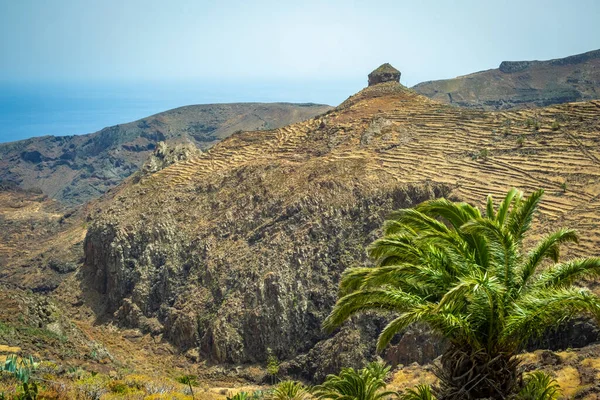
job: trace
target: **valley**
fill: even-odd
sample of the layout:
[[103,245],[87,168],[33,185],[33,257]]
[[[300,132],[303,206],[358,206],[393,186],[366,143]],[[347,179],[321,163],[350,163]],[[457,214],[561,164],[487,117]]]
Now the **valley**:
[[[10,179],[36,161],[46,178],[31,175],[18,184],[5,184],[0,194],[0,271],[1,293],[0,358],[14,352],[32,354],[45,362],[43,372],[68,385],[68,397],[98,388],[107,399],[113,381],[149,396],[158,384],[164,392],[188,393],[180,378],[190,373],[199,380],[196,390],[206,399],[222,399],[240,391],[269,390],[268,360],[277,359],[277,379],[287,377],[317,384],[343,367],[359,368],[378,356],[394,367],[389,387],[399,391],[419,383],[434,382],[430,364],[444,351],[444,342],[420,327],[412,327],[377,356],[374,342],[389,318],[373,314],[356,317],[329,335],[320,326],[336,302],[340,277],[349,266],[371,265],[364,249],[381,234],[382,224],[394,210],[413,207],[425,200],[439,198],[468,202],[484,209],[487,194],[499,199],[513,186],[528,194],[542,187],[546,192],[533,226],[534,239],[562,226],[580,230],[581,242],[569,246],[563,257],[596,256],[600,235],[597,217],[600,206],[600,100],[591,100],[524,109],[488,111],[445,104],[399,84],[394,78],[372,84],[336,107],[284,105],[276,122],[250,128],[257,120],[232,110],[221,129],[199,138],[187,135],[191,122],[172,122],[172,113],[105,130],[89,137],[45,138],[10,145],[7,160],[20,160],[3,170]],[[563,346],[552,351],[540,347],[522,355],[524,367],[552,372],[566,395],[592,399],[599,393],[595,378],[600,372],[597,326],[585,319],[585,341],[555,332]],[[79,163],[95,142],[92,165],[132,154],[127,172],[118,174],[95,195],[84,190],[70,197],[64,190],[65,176],[53,163],[70,147]],[[34,149],[37,141],[54,141],[53,154]],[[79,175],[70,186],[97,185]],[[590,279],[585,284],[598,294],[597,282]],[[42,190],[22,188],[39,184]],[[163,133],[149,138],[146,132]]]

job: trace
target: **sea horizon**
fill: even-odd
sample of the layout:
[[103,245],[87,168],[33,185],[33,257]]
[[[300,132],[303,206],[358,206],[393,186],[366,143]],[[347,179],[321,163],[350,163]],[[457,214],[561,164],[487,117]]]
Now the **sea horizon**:
[[312,103],[336,106],[352,94],[366,86],[362,79],[311,81],[283,80],[247,82],[196,80],[146,81],[108,81],[86,82],[79,81],[11,82],[0,82],[0,144],[48,135],[59,136],[81,135],[96,132],[106,127],[127,123],[175,108],[191,105],[202,104],[261,102]]

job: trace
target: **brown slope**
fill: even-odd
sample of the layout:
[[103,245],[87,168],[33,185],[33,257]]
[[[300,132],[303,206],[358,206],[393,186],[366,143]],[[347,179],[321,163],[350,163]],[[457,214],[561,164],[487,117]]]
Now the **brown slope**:
[[438,101],[464,107],[488,110],[540,107],[555,104],[596,99],[600,99],[600,49],[590,52],[559,59],[544,61],[532,61],[502,62],[499,68],[475,73],[452,79],[424,82],[413,87],[414,91]]
[[42,194],[13,187],[1,187],[0,195],[0,282],[39,292],[46,292],[55,289],[66,275],[75,271],[82,258],[82,242],[85,236],[86,230],[82,211],[70,210],[60,203]]
[[27,189],[38,188],[51,197],[71,205],[80,204],[99,196],[139,169],[159,141],[180,142],[191,142],[203,150],[236,131],[271,129],[304,120],[329,110],[329,106],[309,104],[271,103],[234,103],[229,104],[197,105],[182,107],[161,113],[133,122],[106,128],[98,132],[86,135],[59,137],[49,136],[29,139],[17,142],[0,144],[0,181],[12,181]]
[[[571,219],[570,214],[582,210],[593,220],[600,188],[600,156],[597,143],[600,130],[600,101],[573,103],[543,109],[493,113],[455,108],[432,101],[395,83],[383,83],[363,90],[326,115],[275,130],[233,135],[199,157],[166,168],[135,183],[129,182],[99,204],[85,242],[85,273],[91,285],[106,296],[108,310],[124,323],[159,332],[183,349],[199,344],[202,356],[221,362],[248,362],[264,360],[269,347],[281,358],[294,359],[292,366],[313,376],[356,362],[372,350],[364,341],[379,328],[365,325],[361,330],[344,329],[329,340],[320,330],[320,323],[332,306],[340,273],[348,266],[365,261],[363,247],[374,238],[384,217],[393,209],[408,206],[432,196],[446,196],[480,203],[488,193],[499,197],[512,185],[528,192],[542,187],[548,190],[537,225],[540,232]],[[600,239],[596,228],[587,232],[579,252],[590,254]],[[399,359],[408,362],[427,359],[420,349],[409,349]]]

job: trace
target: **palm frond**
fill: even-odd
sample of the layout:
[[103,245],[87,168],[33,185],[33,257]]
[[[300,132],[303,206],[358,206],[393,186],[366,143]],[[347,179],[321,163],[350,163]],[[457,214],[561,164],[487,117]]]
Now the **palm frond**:
[[497,213],[495,221],[499,226],[503,226],[510,207],[514,200],[521,197],[522,193],[515,188],[511,188],[500,205]]
[[534,214],[544,193],[543,189],[534,192],[524,201],[520,202],[519,206],[514,208],[515,212],[511,214],[508,223],[508,229],[517,240],[520,241],[524,234],[530,229]]
[[554,265],[539,275],[538,279],[535,281],[534,285],[538,287],[549,288],[555,288],[568,287],[577,281],[582,279],[596,277],[600,276],[600,257],[591,257],[593,258],[577,259],[564,263]]
[[560,253],[559,248],[560,244],[568,242],[578,242],[578,237],[576,231],[569,229],[561,229],[544,237],[530,252],[520,272],[522,286],[526,285],[531,277],[535,274],[536,270],[542,261],[546,258],[548,258],[555,262],[558,261]]
[[443,198],[426,201],[416,206],[414,209],[432,218],[442,218],[449,222],[456,229],[457,229],[471,218],[473,218],[472,213],[468,212],[468,207],[477,210],[465,203],[455,203]]
[[494,209],[493,198],[491,194],[490,193],[487,197],[486,208],[486,218],[493,220],[496,218]]
[[401,312],[423,303],[423,299],[417,296],[395,289],[375,289],[359,291],[349,294],[339,299],[330,314],[323,323],[323,328],[328,331],[332,331],[340,325],[351,316],[363,311],[378,310],[383,310]]
[[382,352],[388,345],[395,335],[405,330],[410,325],[418,321],[422,321],[425,314],[433,311],[430,306],[424,305],[412,309],[409,311],[403,313],[398,317],[391,321],[382,331],[377,342],[377,351]]
[[530,339],[538,337],[551,328],[558,326],[563,322],[574,315],[589,314],[600,321],[600,299],[587,289],[574,288],[552,289],[542,287],[527,294],[515,302],[506,320],[501,339],[506,344],[521,344]]

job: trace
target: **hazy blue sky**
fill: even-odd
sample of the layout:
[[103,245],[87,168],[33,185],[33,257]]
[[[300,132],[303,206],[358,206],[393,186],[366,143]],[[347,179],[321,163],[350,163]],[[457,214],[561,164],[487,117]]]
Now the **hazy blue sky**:
[[0,0],[0,80],[153,80],[188,79],[236,81],[245,80],[283,80],[296,79],[315,83],[322,80],[366,80],[367,73],[383,62],[390,62],[403,72],[402,82],[411,86],[421,81],[445,78],[496,67],[504,60],[545,59],[561,57],[600,48],[600,0],[441,1],[307,1],[98,0]]

